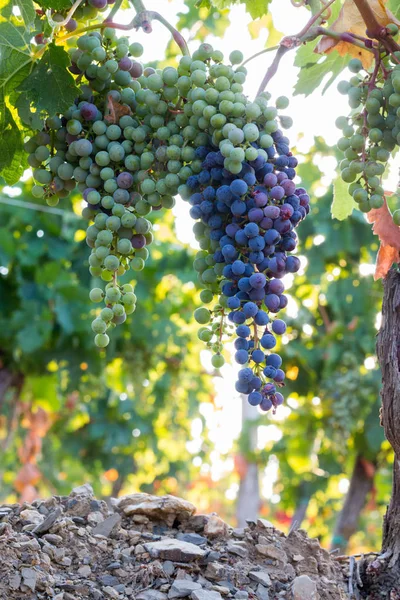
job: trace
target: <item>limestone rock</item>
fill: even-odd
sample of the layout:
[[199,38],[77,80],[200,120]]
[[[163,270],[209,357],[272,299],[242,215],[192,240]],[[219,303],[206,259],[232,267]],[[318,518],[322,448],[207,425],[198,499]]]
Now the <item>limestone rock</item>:
[[168,599],[172,600],[176,598],[182,598],[186,597],[190,595],[195,591],[201,589],[201,585],[199,583],[184,579],[176,580],[172,585],[168,594]]
[[293,600],[318,600],[319,596],[317,592],[317,587],[315,582],[306,575],[302,575],[295,578],[292,585],[292,592]]
[[194,514],[195,508],[193,504],[180,498],[169,495],[159,497],[142,493],[126,495],[116,502],[117,509],[122,511],[127,515],[143,515],[153,519],[157,519],[168,522],[171,526],[177,516],[187,518]]
[[218,516],[212,515],[209,519],[204,528],[204,532],[207,537],[212,538],[223,536],[227,536],[229,528],[227,524],[220,518]]
[[183,562],[189,562],[201,558],[205,555],[205,551],[193,544],[172,538],[165,538],[164,540],[144,544],[145,551],[148,551],[153,558],[161,558],[167,560]]

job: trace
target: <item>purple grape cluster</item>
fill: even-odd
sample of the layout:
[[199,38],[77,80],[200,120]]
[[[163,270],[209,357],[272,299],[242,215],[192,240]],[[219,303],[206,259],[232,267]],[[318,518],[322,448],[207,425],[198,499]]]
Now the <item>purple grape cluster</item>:
[[[215,294],[221,292],[219,303],[210,313],[211,329],[203,327],[198,335],[219,353],[219,342],[214,343],[210,333],[221,331],[229,333],[227,325],[220,326],[226,314],[229,322],[235,325],[235,360],[240,366],[235,390],[248,396],[249,403],[266,411],[283,403],[283,395],[277,390],[284,386],[285,372],[281,369],[282,359],[273,350],[277,343],[276,336],[284,335],[286,328],[284,321],[274,317],[287,304],[282,277],[288,273],[296,273],[301,266],[298,256],[288,254],[297,248],[297,236],[294,229],[308,215],[310,199],[304,188],[296,186],[293,180],[296,174],[297,159],[290,152],[288,139],[279,129],[272,133],[273,143],[265,152],[261,152],[257,143],[250,144],[258,153],[255,160],[244,160],[239,174],[233,174],[226,167],[226,160],[219,149],[198,148],[196,152],[204,155],[203,172],[188,179],[187,186],[193,191],[189,199],[191,217],[199,221],[194,229],[201,246],[208,249],[208,257],[203,249],[196,259],[200,282]],[[199,313],[199,322],[205,324],[204,313]]]

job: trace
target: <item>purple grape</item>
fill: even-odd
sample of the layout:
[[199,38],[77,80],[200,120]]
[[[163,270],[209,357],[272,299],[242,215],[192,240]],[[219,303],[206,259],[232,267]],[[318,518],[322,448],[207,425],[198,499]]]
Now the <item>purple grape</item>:
[[89,0],[89,4],[95,8],[100,9],[100,10],[106,7],[107,5],[107,0]]
[[280,300],[278,295],[269,293],[271,294],[266,294],[265,300],[265,304],[266,306],[270,311],[275,313],[279,311],[280,305]]
[[120,70],[125,71],[130,71],[130,70],[132,67],[132,62],[130,58],[126,56],[119,60],[119,61],[118,65]]
[[134,234],[132,238],[131,239],[132,247],[136,249],[140,249],[144,247],[146,244],[146,239],[144,235],[140,234]]
[[267,333],[268,334],[263,335],[260,341],[262,347],[268,350],[273,349],[276,345],[276,341],[275,337],[271,334]]
[[271,294],[275,294],[279,295],[283,293],[284,289],[284,284],[278,279],[272,279],[269,281],[268,288],[268,292]]
[[282,383],[283,382],[285,378],[285,374],[283,370],[279,369],[277,369],[274,379],[274,381],[278,383]]
[[276,319],[272,324],[272,329],[275,334],[279,335],[283,335],[286,331],[286,325],[283,320],[279,319]]
[[256,406],[260,405],[263,401],[263,397],[262,397],[261,393],[257,392],[258,391],[254,391],[250,393],[248,397],[248,401],[251,406]]
[[248,361],[248,351],[243,349],[240,349],[239,351],[238,349],[234,356],[235,360],[238,364],[246,364]]
[[260,404],[260,408],[264,411],[266,412],[270,410],[271,409],[273,405],[271,400],[267,397],[263,397]]
[[262,209],[260,208],[253,208],[249,210],[248,217],[250,222],[254,222],[256,223],[261,222],[264,217],[264,213]]
[[276,185],[278,181],[276,175],[272,173],[268,173],[264,178],[264,184],[268,187],[272,188]]
[[135,79],[140,77],[143,73],[143,68],[142,64],[136,61],[132,61],[132,64],[130,69],[129,70],[130,75]]
[[266,364],[272,366],[276,369],[277,369],[281,366],[282,362],[282,361],[281,357],[278,354],[272,353],[268,355],[266,360]]
[[249,278],[249,282],[251,286],[255,289],[259,289],[263,288],[266,284],[266,278],[264,274],[260,273],[255,273]]
[[133,182],[133,177],[130,173],[126,172],[123,172],[118,175],[117,179],[117,183],[119,187],[126,190],[130,188],[132,186]]
[[72,32],[76,30],[78,26],[78,24],[76,20],[72,18],[71,17],[65,26],[65,28],[68,32]]
[[270,191],[270,197],[274,199],[275,200],[280,200],[285,196],[285,192],[283,188],[281,186],[277,185],[276,184]]
[[269,218],[275,220],[273,219],[277,219],[280,215],[280,211],[279,207],[275,206],[268,206],[264,208],[264,215]]
[[259,364],[265,361],[265,356],[263,350],[257,349],[253,351],[252,355],[252,359],[255,363]]
[[254,375],[252,369],[248,367],[240,370],[239,369],[238,376],[239,381],[242,381],[248,384],[252,381]]

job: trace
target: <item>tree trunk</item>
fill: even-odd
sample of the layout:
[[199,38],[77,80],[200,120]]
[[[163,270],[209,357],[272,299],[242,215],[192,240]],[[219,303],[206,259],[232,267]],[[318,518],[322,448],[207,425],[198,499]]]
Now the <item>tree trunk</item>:
[[331,546],[332,549],[339,549],[342,555],[346,552],[349,539],[357,530],[360,515],[365,505],[367,498],[373,487],[373,476],[364,458],[358,455],[355,462],[349,488],[341,511],[337,519]]
[[302,497],[299,501],[294,512],[291,523],[291,529],[296,530],[301,528],[302,523],[305,518],[310,501],[310,497]]
[[382,401],[381,418],[386,437],[394,450],[394,461],[392,494],[384,520],[383,529],[382,558],[365,567],[363,597],[373,597],[398,598],[400,590],[400,464],[400,293],[400,274],[397,270],[392,268],[384,281],[384,294],[382,310],[382,325],[377,338],[377,352],[382,374],[382,384],[381,397]]
[[[258,464],[254,463],[245,462],[244,471],[241,477],[239,488],[236,510],[237,522],[237,527],[245,527],[247,519],[255,520],[259,513],[261,501],[260,497]],[[242,396],[242,427],[247,423],[258,419],[259,415],[256,409],[249,405],[246,397]],[[252,451],[257,448],[257,426],[251,426],[249,433],[249,450]]]

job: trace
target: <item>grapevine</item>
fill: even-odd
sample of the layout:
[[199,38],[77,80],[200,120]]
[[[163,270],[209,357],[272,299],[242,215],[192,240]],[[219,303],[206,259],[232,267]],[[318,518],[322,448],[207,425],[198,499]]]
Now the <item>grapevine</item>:
[[[43,124],[23,144],[35,182],[31,194],[53,206],[77,188],[85,203],[82,213],[88,222],[86,242],[90,249],[89,270],[96,283],[89,296],[96,305],[102,305],[92,323],[96,346],[104,348],[110,343],[110,331],[136,310],[135,288],[119,279],[130,269],[139,272],[144,269],[153,235],[150,213],[174,206],[177,194],[189,204],[200,249],[193,264],[202,288],[202,307],[195,311],[195,319],[201,326],[197,335],[213,353],[211,363],[216,370],[224,366],[223,345],[234,337],[234,359],[240,366],[235,390],[248,396],[249,403],[266,411],[281,404],[285,375],[280,356],[275,353],[279,338],[287,332],[285,322],[276,315],[287,305],[282,278],[287,274],[300,270],[300,259],[294,254],[297,244],[296,226],[309,214],[309,194],[295,183],[297,163],[283,130],[290,128],[293,120],[282,113],[290,102],[283,95],[271,103],[271,93],[265,90],[286,52],[321,35],[344,39],[375,55],[375,68],[370,75],[357,58],[348,65],[355,76],[338,86],[342,93],[348,93],[353,115],[337,119],[344,136],[337,145],[346,154],[341,166],[343,180],[350,183],[350,192],[363,212],[382,207],[385,198],[381,179],[390,154],[398,142],[399,130],[400,56],[391,40],[398,30],[395,25],[388,27],[386,40],[372,41],[358,35],[338,34],[320,26],[330,16],[332,1],[312,7],[312,17],[298,34],[282,40],[253,102],[243,93],[247,71],[241,51],[232,52],[227,63],[220,51],[204,43],[190,56],[185,40],[159,13],[146,11],[141,1],[133,2],[138,14],[129,25],[113,22],[121,3],[102,0],[78,0],[66,9],[37,11],[39,20],[47,24],[36,38],[37,58],[57,48],[57,42],[67,41],[70,64],[68,69],[76,88],[75,100],[64,111],[47,114]],[[151,32],[153,19],[167,27],[183,53],[177,68],[156,69],[142,65],[143,46],[116,31],[136,27]],[[104,13],[103,23],[90,23]],[[393,213],[395,223],[400,222],[400,212]]]

